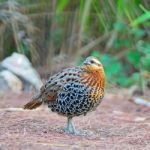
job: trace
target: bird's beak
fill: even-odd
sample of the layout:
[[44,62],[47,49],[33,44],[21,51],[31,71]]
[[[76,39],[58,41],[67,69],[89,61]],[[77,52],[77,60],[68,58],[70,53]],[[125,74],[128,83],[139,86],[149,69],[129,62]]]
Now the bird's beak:
[[85,65],[91,65],[87,62],[82,63]]

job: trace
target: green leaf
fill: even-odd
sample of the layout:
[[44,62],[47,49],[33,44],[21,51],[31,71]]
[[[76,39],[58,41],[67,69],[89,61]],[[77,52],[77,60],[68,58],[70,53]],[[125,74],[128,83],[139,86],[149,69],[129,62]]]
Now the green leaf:
[[126,25],[122,22],[117,22],[115,23],[114,24],[114,29],[118,31],[124,31],[125,28],[126,30]]
[[116,39],[114,42],[114,47],[115,49],[119,49],[122,48],[122,43],[120,39]]
[[131,32],[133,32],[133,33],[137,39],[138,39],[142,38],[145,34],[145,31],[141,29],[134,28]]
[[84,9],[85,1],[86,0],[80,0],[80,6],[79,9],[81,15]]
[[112,63],[109,68],[109,71],[112,73],[110,74],[114,74],[114,75],[120,72],[121,70],[121,64],[116,62],[117,63]]
[[101,56],[101,60],[104,65],[105,66],[110,65],[114,58],[113,56],[108,54],[105,54]]
[[141,4],[139,4],[139,6],[144,12],[148,12],[148,10]]
[[127,53],[127,59],[135,68],[139,69],[140,61],[141,55],[139,51],[135,50],[131,50],[131,51]]
[[132,41],[128,39],[126,39],[122,41],[123,45],[123,47],[127,48],[131,48],[132,46]]
[[138,72],[135,73],[134,72],[130,78],[127,78],[129,79],[125,81],[127,81],[126,86],[131,86],[131,85],[139,83],[140,79],[140,73],[136,73]]
[[134,73],[133,73],[131,77],[123,76],[118,79],[118,84],[122,85],[120,86],[128,87],[134,84],[135,84],[139,83],[140,79],[140,73],[136,72]]
[[120,62],[114,62],[110,63],[110,64],[106,66],[104,65],[105,70],[107,78],[107,79],[111,81],[115,79],[115,78],[118,79],[118,77],[120,74],[121,71],[122,73],[122,68],[123,68]]
[[150,54],[148,55],[145,56],[147,57],[143,57],[141,61],[142,63],[142,69],[147,69],[145,70],[150,71]]
[[150,11],[148,12],[147,12],[138,17],[130,23],[132,24],[130,25],[135,26],[139,26],[137,25],[141,24],[150,19]]
[[56,13],[57,15],[61,13],[62,13],[62,12],[69,3],[71,1],[67,0],[60,0],[56,9]]
[[129,79],[125,76],[120,76],[117,81],[118,84],[124,87],[128,86],[127,85],[127,81]]
[[139,46],[138,50],[142,53],[146,55],[149,54],[150,54],[150,44],[148,43],[142,42]]

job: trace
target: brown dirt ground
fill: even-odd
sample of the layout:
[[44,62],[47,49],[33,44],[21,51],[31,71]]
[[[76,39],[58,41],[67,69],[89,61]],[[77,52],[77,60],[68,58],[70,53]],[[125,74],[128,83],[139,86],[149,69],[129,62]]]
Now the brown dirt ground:
[[99,149],[106,150],[150,150],[150,108],[145,107],[137,105],[132,102],[127,100],[126,97],[121,96],[112,94],[107,94],[101,104],[96,111],[90,113],[86,116],[82,116],[74,118],[74,121],[77,128],[81,130],[85,130],[88,134],[84,136],[69,135],[63,132],[62,129],[66,124],[66,118],[65,118],[54,113],[48,111],[48,109],[39,109],[32,111],[20,111],[17,109],[7,109],[10,108],[17,108],[28,102],[32,94],[30,93],[17,94],[9,93],[10,94],[0,96],[0,150],[42,150],[40,149],[49,150],[76,150],[80,149],[89,150],[95,150]]

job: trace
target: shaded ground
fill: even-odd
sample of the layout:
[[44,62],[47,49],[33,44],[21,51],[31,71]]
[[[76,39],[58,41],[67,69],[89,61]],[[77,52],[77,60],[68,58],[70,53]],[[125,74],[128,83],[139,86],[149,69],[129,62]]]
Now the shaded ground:
[[76,136],[70,135],[63,133],[62,129],[66,124],[66,118],[56,115],[58,114],[51,113],[46,109],[40,109],[33,111],[29,111],[9,110],[6,108],[13,107],[19,107],[26,103],[30,98],[32,94],[15,94],[11,93],[6,96],[0,96],[0,150],[34,150],[32,149],[39,150],[43,149],[46,150],[64,150],[71,149],[76,150],[80,149],[91,150],[95,150],[99,149],[106,150],[150,150],[150,109],[142,106],[137,105],[125,99],[125,97],[108,94],[105,97],[102,103],[95,112],[89,113],[87,116],[83,116],[74,118],[75,124],[78,129],[85,130],[89,133],[87,136]]

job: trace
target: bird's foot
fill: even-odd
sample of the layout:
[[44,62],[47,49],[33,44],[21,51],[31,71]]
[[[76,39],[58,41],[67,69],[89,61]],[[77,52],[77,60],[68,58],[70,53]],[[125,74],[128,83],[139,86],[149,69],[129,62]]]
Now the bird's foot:
[[63,130],[65,133],[74,135],[79,136],[85,136],[83,137],[88,136],[92,136],[94,133],[87,130],[75,130],[77,129],[71,130],[67,128],[64,128]]
[[80,131],[79,131],[74,128],[70,128],[66,127],[68,128],[64,128],[64,132],[68,134],[76,135],[80,135]]

